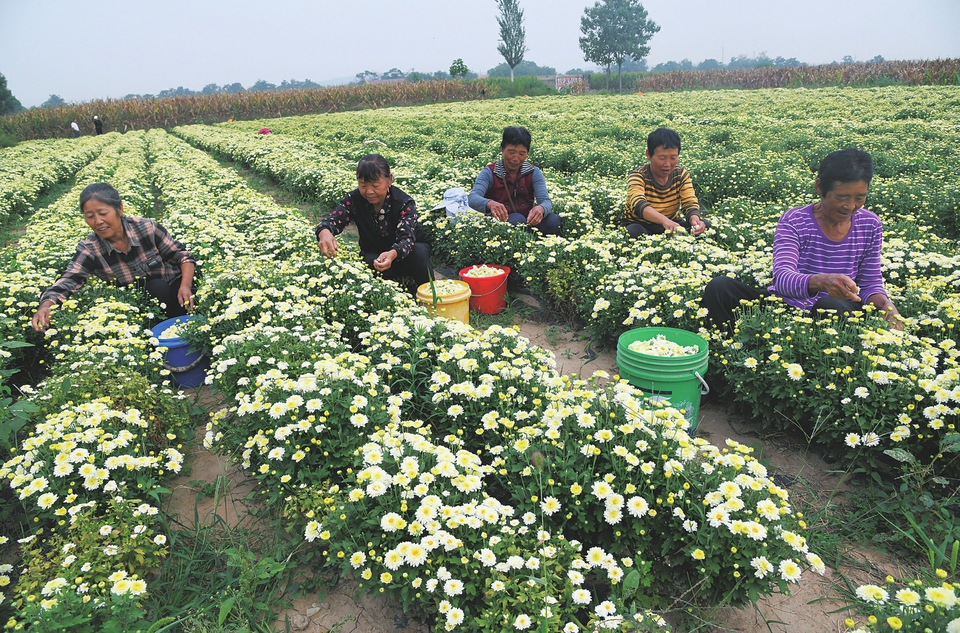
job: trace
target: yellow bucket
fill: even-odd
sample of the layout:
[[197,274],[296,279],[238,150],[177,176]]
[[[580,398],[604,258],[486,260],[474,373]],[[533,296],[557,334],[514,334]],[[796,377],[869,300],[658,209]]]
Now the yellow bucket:
[[458,320],[469,325],[469,302],[471,295],[471,288],[466,282],[455,280],[447,280],[444,284],[454,284],[459,288],[456,292],[436,295],[436,306],[434,306],[434,296],[429,282],[419,286],[417,292],[417,299],[428,311],[438,316]]

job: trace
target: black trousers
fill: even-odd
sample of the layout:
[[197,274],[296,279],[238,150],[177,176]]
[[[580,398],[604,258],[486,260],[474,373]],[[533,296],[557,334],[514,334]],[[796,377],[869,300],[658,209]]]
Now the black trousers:
[[142,287],[149,295],[165,305],[165,314],[169,318],[186,315],[187,312],[184,306],[180,305],[177,297],[182,279],[181,275],[176,278],[168,282],[161,278],[157,279],[151,279],[143,282]]
[[[397,281],[402,283],[412,278],[413,284],[404,283],[405,287],[409,293],[415,297],[417,289],[420,285],[429,282],[433,274],[433,269],[430,258],[430,246],[426,243],[416,242],[408,255],[402,259],[398,258],[394,260],[390,268],[382,273],[385,279]],[[368,266],[373,269],[373,263],[381,253],[362,252],[361,254]]]
[[[650,235],[663,234],[666,230],[662,225],[654,223],[632,223],[625,226],[631,237],[635,239],[643,235]],[[689,231],[691,230],[691,224],[686,218],[680,218],[675,220],[679,225]],[[710,228],[711,223],[701,217],[701,221],[706,228]]]
[[[722,276],[713,279],[706,285],[701,301],[701,306],[708,310],[708,317],[714,324],[732,334],[735,317],[733,312],[739,305],[741,300],[756,300],[768,295],[767,292],[756,289],[730,277]],[[811,312],[815,319],[818,315],[823,316],[824,311],[833,311],[840,314],[863,310],[863,304],[857,301],[836,299],[832,297],[822,297],[811,308]]]

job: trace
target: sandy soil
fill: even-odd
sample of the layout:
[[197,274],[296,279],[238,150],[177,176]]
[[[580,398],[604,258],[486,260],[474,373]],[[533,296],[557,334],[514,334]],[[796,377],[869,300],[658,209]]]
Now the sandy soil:
[[[759,426],[729,413],[724,406],[707,395],[702,404],[696,433],[716,444],[728,437],[756,448],[758,457],[768,460],[779,483],[787,487],[793,495],[824,501],[845,488],[841,477],[799,441],[781,434],[769,434]],[[685,623],[684,630],[794,633],[844,631],[844,614],[828,613],[838,608],[834,602],[812,602],[837,595],[830,585],[842,580],[832,571],[823,578],[809,571],[789,595],[775,595],[761,600],[755,609],[720,608],[707,614],[700,611],[701,625]],[[339,631],[346,633],[427,633],[429,627],[411,614],[404,614],[397,604],[379,596],[356,596],[356,584],[343,578],[323,594],[294,600],[292,608],[281,613],[275,629],[312,633]],[[173,490],[166,511],[184,526],[198,521],[210,521],[215,514],[233,525],[256,520],[247,512],[252,485],[234,465],[198,446],[188,455],[189,474],[171,483]],[[556,354],[558,370],[586,378],[599,369],[613,375],[618,372],[613,349],[596,347],[586,332],[554,320],[531,296],[514,293],[515,305],[527,318],[519,327],[525,337]],[[890,561],[865,551],[848,552],[849,560],[839,572],[856,582],[879,582],[887,573],[898,573]],[[200,402],[215,407],[216,402],[201,390]],[[204,431],[198,428],[198,443]]]

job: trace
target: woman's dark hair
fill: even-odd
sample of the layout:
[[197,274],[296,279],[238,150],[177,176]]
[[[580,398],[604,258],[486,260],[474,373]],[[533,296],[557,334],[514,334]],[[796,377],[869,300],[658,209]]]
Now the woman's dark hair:
[[529,153],[531,142],[531,134],[526,128],[519,126],[512,126],[504,129],[500,150],[509,145],[521,145],[525,147]]
[[681,147],[681,141],[678,133],[671,129],[661,127],[655,130],[648,135],[647,142],[647,152],[648,156],[652,156],[657,148],[670,149],[676,148],[679,154]]
[[382,178],[389,178],[391,174],[390,168],[388,163],[384,157],[378,154],[369,154],[362,157],[359,162],[357,168],[357,179],[366,182],[374,182]]
[[869,185],[873,176],[873,162],[872,157],[868,152],[852,147],[831,153],[822,160],[819,167],[817,178],[820,184],[820,192],[821,196],[825,195],[840,183],[853,183],[863,181]]
[[80,194],[80,207],[82,211],[85,203],[92,199],[105,203],[112,207],[120,213],[122,204],[119,192],[113,187],[107,183],[100,182],[88,185]]

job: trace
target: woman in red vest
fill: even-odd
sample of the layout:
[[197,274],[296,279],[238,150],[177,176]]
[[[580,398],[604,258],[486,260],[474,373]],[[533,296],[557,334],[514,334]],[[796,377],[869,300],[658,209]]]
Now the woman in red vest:
[[551,212],[552,206],[547,190],[545,179],[541,170],[526,160],[531,142],[530,132],[523,127],[513,126],[504,130],[501,146],[502,158],[484,168],[478,176],[469,196],[469,206],[475,210],[488,213],[497,221],[507,221],[514,225],[524,224],[530,227],[535,227],[544,235],[559,234],[561,220],[559,216]]

